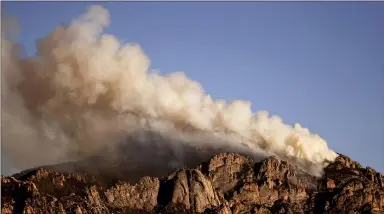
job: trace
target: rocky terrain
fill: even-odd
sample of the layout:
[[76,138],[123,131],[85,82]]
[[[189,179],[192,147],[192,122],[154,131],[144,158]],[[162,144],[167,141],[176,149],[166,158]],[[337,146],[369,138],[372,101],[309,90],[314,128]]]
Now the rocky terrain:
[[259,162],[255,161],[248,157],[233,153],[222,153],[214,156],[209,160],[194,168],[182,168],[164,177],[143,177],[135,184],[122,181],[105,182],[96,177],[81,173],[63,173],[49,169],[39,168],[9,177],[1,177],[1,183],[2,213],[75,213],[79,214],[92,213],[220,213],[224,214],[237,213],[384,213],[384,176],[370,168],[362,168],[360,164],[345,156],[341,155],[325,169],[325,173],[320,179],[305,173],[296,167],[278,159],[272,156]]

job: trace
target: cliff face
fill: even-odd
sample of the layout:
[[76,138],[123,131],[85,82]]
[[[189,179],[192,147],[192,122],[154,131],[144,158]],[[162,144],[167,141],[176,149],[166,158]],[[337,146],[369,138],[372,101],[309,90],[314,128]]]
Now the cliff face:
[[163,178],[144,177],[135,184],[120,182],[109,184],[102,183],[96,178],[80,173],[61,173],[48,169],[36,169],[14,177],[2,177],[2,213],[154,213],[220,213],[224,214],[237,213],[384,213],[384,188],[383,175],[370,168],[363,168],[356,162],[345,156],[341,155],[325,169],[325,173],[322,178],[317,178],[303,172],[296,167],[274,157],[270,157],[260,162],[256,162],[247,157],[231,153],[223,153],[215,156],[193,169],[184,168],[174,172]]

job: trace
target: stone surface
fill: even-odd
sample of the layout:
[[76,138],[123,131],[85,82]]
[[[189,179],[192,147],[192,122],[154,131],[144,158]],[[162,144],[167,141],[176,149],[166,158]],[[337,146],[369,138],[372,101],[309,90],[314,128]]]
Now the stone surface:
[[122,181],[113,183],[106,183],[96,177],[87,175],[83,173],[61,173],[47,169],[36,169],[9,177],[1,177],[2,187],[2,213],[75,213],[79,214],[92,213],[217,213],[223,214],[240,213],[384,213],[384,189],[383,176],[370,167],[364,168],[358,163],[345,156],[341,155],[325,169],[324,175],[319,178],[307,174],[295,166],[291,165],[272,156],[259,162],[255,162],[251,158],[231,153],[222,153],[215,156],[193,169],[180,169],[162,178],[144,177],[134,184]]

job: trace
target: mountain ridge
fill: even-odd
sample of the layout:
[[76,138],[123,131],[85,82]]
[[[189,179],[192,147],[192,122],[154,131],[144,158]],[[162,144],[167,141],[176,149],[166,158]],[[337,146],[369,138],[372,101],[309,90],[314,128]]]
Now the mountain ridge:
[[68,173],[58,172],[52,169],[39,168],[2,178],[2,213],[154,213],[298,213],[384,213],[384,176],[370,167],[364,168],[357,162],[344,155],[340,154],[336,160],[325,168],[323,176],[316,177],[301,170],[296,166],[272,156],[260,161],[256,161],[247,156],[234,153],[221,153],[213,156],[208,160],[195,167],[183,167],[162,177],[154,177],[144,176],[137,182],[132,182],[113,180],[108,182],[86,173]]

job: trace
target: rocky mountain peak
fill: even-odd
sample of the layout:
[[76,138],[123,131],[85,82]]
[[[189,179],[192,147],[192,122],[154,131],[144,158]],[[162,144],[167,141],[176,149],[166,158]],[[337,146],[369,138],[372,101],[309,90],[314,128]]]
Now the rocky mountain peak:
[[145,176],[135,183],[121,181],[110,184],[103,183],[97,177],[83,173],[65,173],[43,168],[36,169],[10,177],[2,177],[2,213],[155,213],[220,213],[224,214],[237,213],[384,213],[384,193],[383,176],[370,167],[364,168],[358,163],[346,156],[341,155],[325,169],[322,177],[316,177],[306,173],[298,168],[273,156],[267,158],[259,162],[254,161],[249,157],[234,153],[222,153],[213,156],[207,161],[194,168],[182,168],[160,178]]

